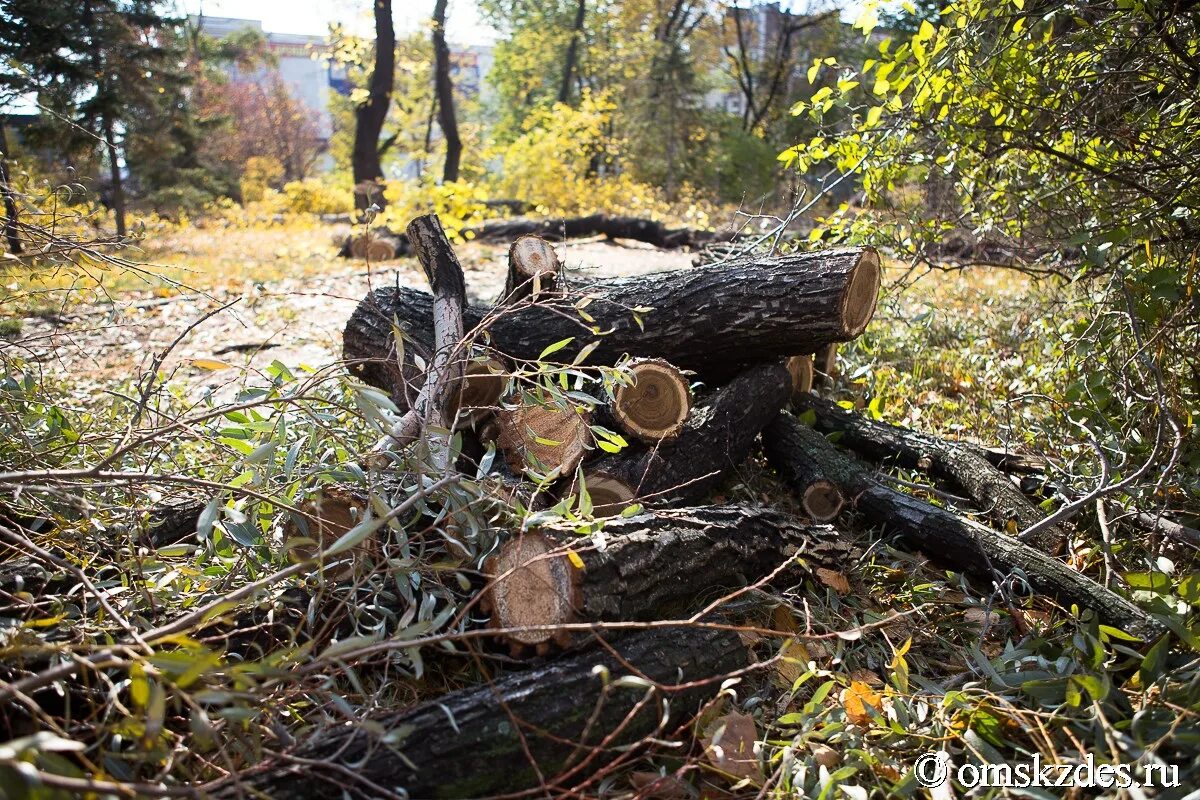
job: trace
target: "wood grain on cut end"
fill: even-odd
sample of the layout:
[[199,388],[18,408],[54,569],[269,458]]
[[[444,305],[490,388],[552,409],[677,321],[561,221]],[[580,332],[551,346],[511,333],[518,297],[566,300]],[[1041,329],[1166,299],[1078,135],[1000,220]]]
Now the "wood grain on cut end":
[[806,355],[790,357],[785,364],[792,379],[792,398],[812,392],[813,384],[813,359]]
[[[369,502],[369,494],[364,490],[333,486],[322,488],[316,495],[298,506],[303,520],[303,526],[293,513],[288,515],[284,525],[284,539],[308,538],[313,541],[296,544],[290,549],[289,556],[296,562],[316,558],[319,551],[328,547],[365,518]],[[328,573],[327,577],[341,579],[361,570],[379,553],[378,539],[369,537],[353,549],[353,565]]]
[[515,472],[532,470],[545,474],[570,475],[585,453],[590,432],[586,415],[555,407],[531,404],[512,409],[502,410],[498,415],[500,432],[497,443],[504,452],[509,467]]
[[519,237],[509,248],[508,261],[509,268],[506,280],[504,300],[512,303],[534,294],[535,289],[539,292],[549,292],[555,289],[561,264],[552,244],[544,239],[533,235]]
[[489,358],[482,360],[473,360],[466,365],[461,389],[457,396],[455,409],[457,413],[455,428],[469,427],[489,417],[494,411],[505,389],[508,377],[505,366],[499,359]]
[[615,476],[610,475],[601,470],[586,471],[584,476],[586,488],[593,507],[593,516],[598,518],[618,515],[635,502],[636,494],[634,488],[625,481]]
[[803,492],[801,496],[801,504],[808,516],[816,522],[828,522],[837,518],[845,504],[844,496],[836,484],[828,480],[820,479],[810,484]]
[[[527,532],[505,542],[496,554],[486,562],[485,571],[492,581],[487,591],[487,602],[491,609],[493,626],[500,629],[560,625],[573,621],[575,610],[577,571],[563,552],[555,552],[558,544],[536,532]],[[549,630],[517,631],[505,635],[510,641],[525,645],[535,645],[551,641],[557,632]]]
[[617,387],[612,406],[614,416],[624,430],[639,439],[651,443],[673,438],[681,431],[691,409],[691,395],[688,381],[679,370],[667,362],[659,359],[641,359],[630,362],[629,368],[634,381],[633,385]]
[[862,333],[873,316],[876,308],[881,281],[881,269],[879,257],[875,249],[867,248],[862,251],[858,261],[853,268],[840,304],[843,335],[848,339],[856,337]]

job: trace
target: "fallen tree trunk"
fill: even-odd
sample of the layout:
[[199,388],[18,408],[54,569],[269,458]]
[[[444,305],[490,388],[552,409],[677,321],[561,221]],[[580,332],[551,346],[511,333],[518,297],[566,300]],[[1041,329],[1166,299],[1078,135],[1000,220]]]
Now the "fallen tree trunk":
[[705,243],[722,239],[721,233],[684,228],[673,229],[650,219],[602,214],[594,214],[589,216],[568,218],[516,218],[486,222],[464,232],[472,235],[475,240],[486,242],[511,241],[520,236],[533,235],[554,241],[602,235],[611,238],[635,240],[666,249],[685,247],[697,247]]
[[769,509],[737,506],[702,506],[612,520],[605,524],[606,545],[603,550],[578,537],[547,530],[528,531],[510,538],[484,566],[491,579],[483,599],[497,629],[532,628],[504,634],[508,640],[519,645],[570,644],[570,634],[554,628],[571,622],[630,621],[679,618],[702,609],[704,602],[767,577],[795,558],[824,567],[839,564],[848,549],[831,527],[802,525],[785,515]]
[[[567,293],[555,300],[503,311],[488,326],[489,345],[501,354],[520,360],[536,360],[547,346],[568,339],[573,340],[555,356],[567,362],[593,340],[598,343],[587,359],[591,365],[612,365],[625,355],[660,358],[712,382],[722,382],[745,366],[812,351],[829,342],[849,340],[861,334],[874,313],[880,278],[879,259],[872,249],[852,248],[760,258],[715,266],[594,282]],[[408,392],[404,385],[421,373],[411,361],[416,354],[428,362],[434,349],[430,324],[432,299],[428,293],[403,287],[377,289],[360,302],[344,329],[344,357],[351,370],[365,381],[403,398]],[[398,366],[392,328],[394,319],[405,336],[404,367]],[[465,328],[474,329],[493,309],[467,308]]]
[[1051,596],[1068,609],[1072,606],[1092,610],[1100,621],[1148,641],[1161,636],[1164,628],[1140,608],[1059,561],[1004,534],[877,483],[865,468],[840,452],[819,433],[787,414],[782,414],[764,431],[763,442],[768,460],[786,480],[799,473],[818,473],[837,484],[869,522],[885,530],[899,532],[909,543],[933,559],[988,582],[1004,581],[1020,572],[1034,591]]
[[[814,428],[824,433],[839,433],[838,443],[878,461],[927,471],[966,494],[999,525],[1006,526],[1011,521],[1021,528],[1028,528],[1043,520],[1045,515],[1031,503],[1017,487],[982,455],[972,448],[922,433],[870,420],[861,415],[849,412],[828,401],[810,395],[797,400],[797,408],[810,410],[815,415]],[[1052,555],[1062,552],[1068,533],[1059,526],[1038,534],[1029,544]]]
[[[383,796],[402,786],[414,798],[479,798],[536,787],[554,795],[588,780],[600,767],[636,757],[642,748],[632,747],[653,737],[657,742],[684,730],[703,703],[716,694],[720,678],[748,666],[750,656],[734,631],[677,628],[635,632],[612,643],[613,652],[593,649],[503,677],[483,686],[456,691],[408,710],[373,717],[370,724],[318,729],[292,752],[306,763],[281,761],[242,782],[270,796],[320,800],[349,787],[371,796]],[[632,673],[659,685],[654,689],[623,685],[610,680]]]
[[619,513],[618,495],[650,504],[662,504],[692,500],[708,493],[745,460],[758,434],[778,413],[792,394],[792,378],[786,367],[779,363],[754,366],[698,403],[676,438],[653,446],[635,445],[620,454],[597,460],[594,466],[585,471],[585,482],[589,488],[600,482],[610,494],[605,512]]

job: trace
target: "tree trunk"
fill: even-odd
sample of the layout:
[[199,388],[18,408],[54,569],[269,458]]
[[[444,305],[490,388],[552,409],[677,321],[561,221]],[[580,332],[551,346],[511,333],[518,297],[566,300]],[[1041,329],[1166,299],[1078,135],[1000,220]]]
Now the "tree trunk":
[[[491,580],[484,598],[496,629],[540,628],[533,630],[514,630],[504,636],[516,644],[547,646],[552,640],[563,646],[570,644],[570,634],[555,627],[575,622],[630,621],[685,618],[718,596],[764,579],[796,557],[824,566],[837,565],[848,549],[831,527],[808,527],[774,510],[736,506],[704,506],[607,521],[604,529],[606,543],[602,551],[588,540],[544,530],[519,533],[506,541],[484,567]],[[796,570],[786,573],[789,583],[795,583]],[[572,564],[571,552],[584,565]]]
[[[502,677],[479,687],[458,690],[405,711],[374,716],[371,727],[339,725],[316,731],[293,752],[309,761],[303,766],[283,762],[245,781],[270,796],[319,800],[351,787],[371,796],[381,796],[402,785],[415,798],[479,798],[541,786],[547,795],[561,796],[565,787],[580,785],[604,765],[637,757],[645,749],[629,747],[651,738],[662,740],[683,732],[702,704],[717,693],[719,678],[749,665],[747,650],[733,631],[679,628],[636,632],[612,642],[614,652],[596,648]],[[616,678],[631,674],[631,669],[658,686],[644,689],[613,683]],[[321,770],[322,763],[349,765],[341,771]]]
[[[631,496],[644,504],[664,504],[687,501],[702,497],[720,484],[728,474],[743,463],[760,431],[775,417],[791,395],[791,377],[783,365],[775,363],[754,366],[697,403],[681,432],[674,440],[650,446],[639,445],[619,454],[598,460],[585,473],[585,483],[595,474],[624,486]],[[609,490],[620,493],[620,489],[611,485]]]
[[3,195],[5,218],[3,228],[6,241],[11,254],[18,255],[22,253],[22,247],[18,232],[19,214],[14,193],[11,186],[7,163],[11,156],[7,139],[6,127],[4,118],[0,117],[0,191]]
[[[431,427],[446,431],[453,428],[457,415],[459,394],[463,389],[466,354],[462,351],[464,334],[465,281],[462,269],[436,214],[413,218],[406,231],[408,240],[423,267],[433,292],[430,319],[434,334],[434,349],[424,384],[412,407],[375,446],[374,452],[379,453],[400,448],[414,441],[422,431]],[[443,434],[429,437],[435,467],[448,470],[449,440]]]
[[572,36],[565,55],[563,76],[558,95],[558,103],[567,104],[570,99],[570,88],[576,66],[579,43],[583,33],[586,10],[586,0],[578,0],[574,22],[572,29]]
[[382,181],[384,177],[379,150],[379,140],[390,106],[394,80],[395,42],[391,0],[375,0],[374,13],[376,38],[374,67],[369,81],[367,101],[355,108],[355,133],[351,159],[355,193],[356,207],[364,209],[373,204],[383,207],[386,203],[379,188],[365,189],[369,185]]
[[[872,249],[852,248],[742,260],[720,265],[593,282],[563,294],[559,299],[509,310],[489,325],[490,345],[502,355],[521,360],[536,360],[548,345],[571,338],[559,357],[568,362],[583,347],[598,341],[586,363],[597,365],[614,364],[626,354],[663,359],[716,384],[748,365],[813,351],[825,343],[853,339],[864,330],[874,311],[879,284],[879,260]],[[377,289],[359,303],[344,332],[344,357],[355,374],[367,382],[391,392],[400,403],[409,392],[405,385],[421,373],[411,360],[415,353],[428,362],[432,352],[431,295],[405,287]],[[393,318],[406,336],[404,366],[398,366],[392,336]],[[468,308],[465,328],[474,329],[492,309]],[[581,320],[576,304],[590,297],[586,310],[594,321]]]
[[1059,561],[1004,534],[877,483],[864,467],[838,451],[821,434],[783,413],[764,432],[763,443],[769,461],[787,480],[796,475],[816,473],[837,484],[865,519],[884,530],[900,534],[911,545],[937,561],[990,583],[1023,574],[1032,590],[1053,597],[1068,610],[1072,605],[1091,610],[1100,621],[1150,642],[1163,634],[1162,626],[1140,608]]
[[116,232],[119,237],[124,237],[126,233],[126,216],[123,180],[120,167],[118,150],[115,141],[114,127],[111,118],[106,115],[102,121],[106,149],[110,167],[111,189],[111,205],[115,218]]
[[686,228],[671,229],[656,221],[642,218],[594,214],[585,217],[535,219],[524,217],[486,222],[469,230],[478,241],[510,241],[521,235],[535,235],[553,241],[602,235],[607,237],[635,240],[663,248],[695,247],[722,238],[722,234]]
[[[811,410],[815,415],[815,428],[824,433],[838,432],[840,444],[882,463],[895,463],[908,468],[925,470],[968,496],[996,522],[1003,527],[1012,522],[1021,528],[1027,528],[1043,520],[1045,515],[1031,503],[1009,479],[973,448],[921,433],[867,419],[860,415],[848,412],[826,400],[810,395],[797,402],[797,408]],[[1028,544],[1053,555],[1061,552],[1066,542],[1067,532],[1056,526],[1040,534]]]
[[458,181],[462,145],[458,130],[450,71],[450,54],[445,35],[447,0],[436,0],[433,16],[433,30],[432,37],[435,59],[434,72],[439,124],[446,142],[446,154],[443,175],[443,182]]

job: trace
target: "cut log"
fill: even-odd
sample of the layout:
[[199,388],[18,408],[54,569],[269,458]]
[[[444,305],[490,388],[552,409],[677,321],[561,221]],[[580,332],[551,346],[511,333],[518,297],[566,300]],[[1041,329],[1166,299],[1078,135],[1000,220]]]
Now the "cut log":
[[793,399],[812,392],[814,377],[813,357],[807,355],[791,356],[785,364],[792,378]]
[[540,404],[531,400],[515,408],[501,410],[497,415],[500,429],[497,445],[504,452],[507,465],[516,473],[532,473],[543,476],[569,476],[582,459],[591,441],[588,416],[575,410]]
[[669,363],[660,359],[635,359],[626,365],[633,381],[631,385],[621,385],[616,389],[611,406],[612,415],[622,429],[643,442],[654,443],[675,438],[682,429],[691,409],[691,393],[688,381],[681,372]]
[[[597,461],[594,468],[610,479],[630,488],[639,502],[651,505],[690,501],[703,496],[720,484],[729,473],[745,461],[758,434],[778,413],[791,395],[791,376],[781,362],[753,367],[699,402],[676,439],[653,446],[635,445],[620,453]],[[584,474],[587,485],[592,487],[594,473],[590,469]]]
[[837,371],[837,345],[833,343],[828,343],[817,350],[812,358],[813,370],[813,386],[817,388],[831,385],[836,377]]
[[[637,632],[613,641],[613,653],[595,648],[497,679],[486,685],[452,692],[408,710],[374,716],[371,725],[342,725],[318,730],[293,752],[305,765],[284,761],[244,781],[266,795],[299,800],[320,800],[350,788],[369,796],[381,796],[402,787],[414,798],[480,798],[536,787],[544,794],[556,796],[590,778],[600,767],[641,755],[645,748],[630,748],[652,737],[659,741],[686,727],[703,703],[716,694],[720,677],[748,666],[749,655],[735,631],[678,628]],[[658,685],[655,689],[634,688],[614,682],[631,672]]]
[[406,242],[389,233],[372,231],[364,234],[353,234],[348,241],[348,247],[349,255],[357,259],[364,259],[374,262],[390,260],[407,252]]
[[465,368],[461,387],[454,400],[455,429],[473,427],[487,419],[494,413],[505,390],[508,380],[507,368],[500,359],[493,357],[484,357],[468,362]]
[[[516,308],[498,317],[488,328],[489,344],[496,352],[520,360],[535,361],[547,346],[571,338],[559,357],[569,362],[584,346],[597,342],[586,363],[612,366],[626,356],[661,358],[716,385],[747,366],[812,351],[829,342],[849,340],[861,334],[874,313],[880,278],[879,259],[872,249],[852,248],[758,258],[706,267],[589,283],[548,302]],[[376,289],[359,304],[344,331],[344,356],[352,371],[367,382],[403,397],[406,389],[395,381],[407,379],[415,367],[397,368],[392,332],[394,318],[405,335],[405,362],[417,355],[428,361],[433,350],[430,324],[432,299],[427,293],[403,287]],[[492,309],[474,308],[466,310],[465,327],[473,330]],[[585,303],[590,322],[583,320],[576,305]]]
[[[585,486],[591,503],[593,516],[599,518],[617,515],[636,502],[636,489],[617,476],[610,474],[602,467],[587,470],[585,474]],[[572,487],[571,492],[577,491],[577,487]]]
[[[326,549],[365,518],[370,507],[370,493],[362,487],[332,485],[321,487],[314,495],[297,506],[300,513],[288,512],[283,527],[284,542],[292,562],[299,562],[316,558],[321,550]],[[364,574],[375,566],[380,554],[378,537],[368,537],[348,552],[335,557],[341,560],[349,558],[350,562],[344,567],[328,571],[325,575],[331,580],[340,581]]]
[[519,238],[510,246],[508,257],[508,270],[502,303],[514,304],[527,298],[537,299],[555,290],[561,265],[552,244],[538,236],[528,235]]
[[[839,433],[839,443],[874,460],[927,471],[969,497],[1001,527],[1012,521],[1020,528],[1027,528],[1041,521],[1045,515],[1026,498],[1017,486],[971,446],[957,444],[940,438],[875,421],[845,410],[833,403],[811,395],[800,400],[796,407],[809,410],[815,415],[814,428],[825,433]],[[1028,543],[1050,554],[1060,553],[1067,540],[1067,532],[1057,526],[1042,533]]]
[[[764,579],[793,559],[818,566],[836,565],[848,549],[831,527],[806,526],[778,512],[769,509],[735,506],[708,506],[667,511],[608,521],[605,526],[606,544],[603,551],[581,538],[544,530],[525,532],[506,541],[484,567],[491,580],[485,596],[496,629],[535,628],[504,634],[509,640],[526,646],[555,641],[565,646],[570,639],[554,627],[575,622],[628,621],[683,618],[721,594]],[[584,565],[572,564],[571,552]],[[794,584],[796,571],[787,574]]]
[[1064,606],[1091,610],[1101,622],[1152,642],[1164,633],[1162,626],[1140,608],[1054,558],[990,528],[959,517],[943,509],[877,483],[864,467],[841,453],[819,433],[786,414],[781,414],[763,433],[764,450],[770,463],[788,480],[793,474],[819,474],[838,485],[844,494],[853,499],[854,506],[872,525],[901,534],[903,540],[943,564],[989,582],[1004,581],[1022,573],[1032,589],[1054,598]]
[[537,219],[527,218],[515,218],[493,221],[468,229],[473,238],[481,242],[511,241],[519,236],[534,235],[552,241],[593,236],[601,236],[639,241],[663,248],[697,247],[705,243],[723,238],[730,238],[730,234],[683,228],[671,229],[656,221],[640,218],[595,214],[586,217]]
[[[464,333],[465,283],[463,271],[436,214],[412,219],[407,229],[408,239],[425,271],[432,289],[430,322],[434,335],[434,354],[424,384],[413,406],[375,445],[372,452],[378,454],[401,448],[413,442],[428,424],[446,430],[453,427],[457,409],[457,389],[462,386],[465,364],[457,354],[463,343]],[[449,440],[440,435],[428,437],[434,466],[440,470],[449,469]]]

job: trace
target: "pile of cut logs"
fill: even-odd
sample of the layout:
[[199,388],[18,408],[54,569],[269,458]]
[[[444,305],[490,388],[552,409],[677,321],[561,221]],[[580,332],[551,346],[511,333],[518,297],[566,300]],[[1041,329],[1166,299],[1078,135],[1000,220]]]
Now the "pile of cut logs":
[[[604,547],[549,530],[513,530],[482,566],[488,580],[478,601],[515,656],[534,657],[527,667],[413,708],[377,717],[378,726],[345,728],[299,747],[297,764],[337,759],[367,783],[405,787],[411,796],[482,796],[540,786],[546,791],[595,781],[601,767],[632,758],[634,742],[689,737],[687,723],[723,677],[745,669],[752,660],[736,633],[720,626],[654,625],[655,621],[720,621],[714,600],[749,585],[797,585],[797,571],[841,564],[848,549],[833,526],[849,511],[896,542],[985,582],[1044,595],[1143,639],[1158,635],[1159,624],[1134,605],[1056,558],[1066,533],[1049,524],[1000,468],[1004,455],[871,421],[812,394],[813,383],[830,373],[831,348],[862,334],[874,314],[881,278],[880,259],[869,247],[747,257],[693,269],[618,279],[576,282],[562,269],[551,243],[532,235],[512,242],[506,291],[495,307],[467,306],[462,272],[435,216],[411,223],[406,237],[426,270],[434,293],[401,287],[374,290],[359,304],[344,332],[344,356],[353,375],[388,392],[404,416],[377,449],[394,449],[456,427],[474,447],[445,469],[475,472],[487,442],[499,449],[495,480],[528,503],[549,484],[560,497],[587,491],[594,515],[606,518]],[[511,375],[538,362],[626,367],[598,405],[585,397],[557,406]],[[758,506],[701,504],[760,447],[808,519]],[[893,487],[876,469],[845,453],[844,446],[878,463],[916,467],[965,496],[999,524],[985,526]],[[326,789],[300,769],[271,772],[261,783],[292,797],[320,796]],[[645,689],[614,691],[603,676],[634,671],[672,702],[649,702]],[[588,650],[598,623],[625,624],[634,631]],[[378,746],[380,731],[409,731],[396,747]],[[310,511],[314,523],[338,526],[328,505]],[[1024,539],[1003,532],[1014,522],[1032,534]],[[622,515],[634,503],[646,510]]]

